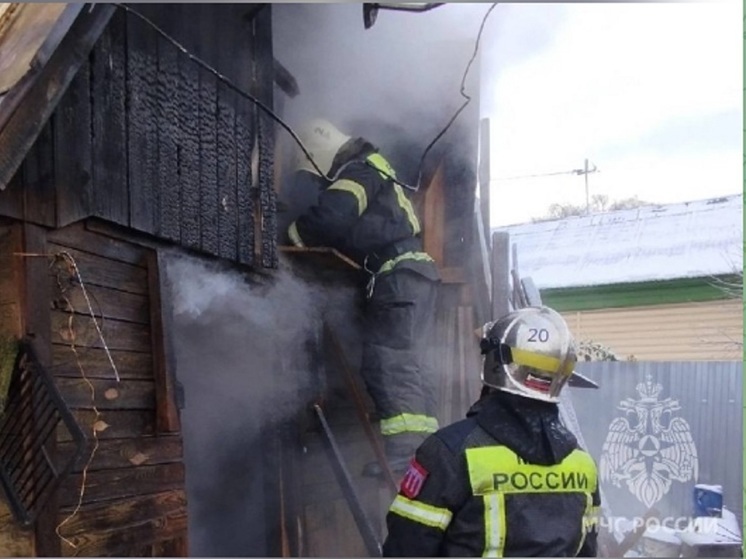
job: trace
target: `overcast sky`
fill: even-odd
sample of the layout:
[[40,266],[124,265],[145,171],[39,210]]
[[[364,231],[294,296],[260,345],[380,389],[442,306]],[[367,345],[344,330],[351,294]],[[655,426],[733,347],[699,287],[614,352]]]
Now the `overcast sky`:
[[586,157],[601,171],[589,176],[589,194],[605,194],[612,200],[635,196],[651,203],[672,203],[742,192],[743,12],[741,2],[730,0],[716,3],[499,4],[492,13],[483,34],[482,69],[482,115],[491,118],[492,226],[523,222],[545,214],[551,202],[585,204],[584,177],[571,174],[539,178],[500,180],[510,177],[567,171],[581,168]]

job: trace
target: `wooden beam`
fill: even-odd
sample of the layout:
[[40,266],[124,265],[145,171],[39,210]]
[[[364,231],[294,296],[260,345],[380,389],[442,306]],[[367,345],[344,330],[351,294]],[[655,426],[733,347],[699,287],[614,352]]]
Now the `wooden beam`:
[[326,247],[306,247],[284,246],[280,246],[279,249],[281,253],[296,254],[314,254],[331,256],[340,261],[345,265],[357,270],[361,269],[361,266],[335,249]]
[[438,167],[436,172],[425,193],[423,227],[422,233],[424,249],[435,261],[440,266],[444,266],[444,247],[445,209],[444,184],[444,171],[442,162]]
[[153,251],[149,256],[148,276],[149,282],[152,347],[156,394],[156,428],[158,433],[171,433],[180,431],[180,421],[176,390],[175,377],[176,364],[173,340],[173,331],[170,307],[163,304],[163,296],[168,293],[168,286],[165,275],[165,261],[160,253]]
[[51,3],[47,4],[23,3],[8,3],[5,10],[0,13],[0,86],[0,92],[6,93],[0,103],[0,130],[34,82],[85,4]]
[[[24,258],[21,268],[23,277],[22,286],[22,321],[24,334],[29,340],[40,365],[47,369],[52,365],[51,342],[51,319],[50,315],[51,287],[48,277],[49,258],[28,256]],[[37,518],[35,525],[35,556],[60,556],[60,542],[55,532],[59,507],[58,490],[54,490],[51,494]],[[23,224],[23,240],[24,252],[28,254],[43,254],[47,253],[46,232],[43,228],[28,224]],[[56,451],[56,441],[53,437],[46,449],[53,456]]]
[[511,295],[509,279],[510,254],[509,237],[508,232],[495,232],[492,236],[491,269],[492,283],[492,321],[508,313],[510,309],[509,303]]
[[490,150],[490,124],[489,119],[485,118],[480,121],[479,162],[478,176],[479,180],[480,209],[484,231],[484,239],[489,246],[490,234]]
[[17,105],[0,130],[0,190],[4,190],[43,128],[78,70],[87,59],[90,51],[116,9],[116,6],[107,4],[95,4],[89,9],[82,10],[57,48],[51,55],[48,62],[40,71],[21,99],[17,100]]

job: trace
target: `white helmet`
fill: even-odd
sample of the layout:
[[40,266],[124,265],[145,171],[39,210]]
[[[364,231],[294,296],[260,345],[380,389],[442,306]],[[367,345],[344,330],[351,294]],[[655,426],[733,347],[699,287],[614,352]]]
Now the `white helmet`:
[[[298,135],[304,145],[321,171],[328,176],[335,157],[344,144],[352,138],[344,134],[328,121],[323,119],[313,119],[305,124]],[[319,176],[318,172],[306,155],[302,150],[298,147],[294,164],[295,171],[307,171]]]
[[481,344],[482,352],[485,356],[481,382],[487,386],[533,399],[558,403],[561,390],[573,374],[577,357],[574,339],[563,317],[555,311],[547,307],[527,307],[510,313],[499,319],[484,326]]

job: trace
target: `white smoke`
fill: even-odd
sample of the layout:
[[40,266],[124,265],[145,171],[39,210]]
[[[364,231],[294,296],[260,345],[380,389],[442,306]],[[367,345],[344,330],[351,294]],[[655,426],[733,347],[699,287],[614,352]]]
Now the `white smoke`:
[[293,425],[317,394],[319,379],[312,362],[325,309],[331,303],[340,310],[348,301],[341,290],[329,296],[325,290],[302,281],[281,262],[280,269],[268,276],[252,279],[201,260],[174,253],[166,257],[177,377],[184,389],[185,405],[181,411],[190,513],[190,553],[199,556],[229,556],[266,555],[267,534],[277,527],[265,510],[273,498],[267,487],[276,466],[268,462],[269,447],[283,428]]

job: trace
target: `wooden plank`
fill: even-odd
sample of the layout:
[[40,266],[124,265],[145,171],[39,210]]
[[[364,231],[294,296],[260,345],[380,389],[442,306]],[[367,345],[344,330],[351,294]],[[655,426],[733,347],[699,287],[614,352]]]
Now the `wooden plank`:
[[[21,267],[23,276],[22,317],[24,336],[28,338],[40,365],[46,369],[51,364],[50,325],[49,303],[51,296],[47,275],[48,262],[46,258],[23,258]],[[57,491],[53,491],[35,521],[35,554],[54,556],[59,555],[59,539],[54,535],[55,522],[59,504]],[[23,244],[25,253],[42,254],[46,253],[46,232],[43,228],[28,224],[23,224]],[[54,455],[57,442],[53,439],[45,449]]]
[[129,210],[127,168],[127,137],[125,111],[125,94],[126,20],[125,13],[120,10],[115,13],[92,53],[91,73],[92,116],[93,200],[96,215],[122,225],[129,225]]
[[[178,462],[154,465],[146,465],[121,469],[92,471],[87,473],[84,502],[91,503],[139,496],[150,493],[156,493],[184,487],[184,465]],[[60,486],[60,502],[63,507],[75,506],[78,500],[82,478],[81,472],[70,475]]]
[[[51,321],[52,341],[57,344],[70,344],[74,342],[76,347],[83,347],[104,348],[104,343],[96,328],[90,315],[64,312],[54,309],[51,313]],[[107,346],[111,350],[137,351],[147,353],[151,351],[150,329],[145,325],[109,319],[104,321],[98,320],[99,328]],[[70,322],[72,316],[72,325]]]
[[135,229],[153,234],[159,233],[160,191],[158,187],[158,144],[157,99],[154,86],[157,82],[158,70],[157,47],[157,35],[141,20],[128,12],[127,17],[127,91],[128,109],[127,113],[128,139],[128,165],[130,196],[130,225]]
[[8,184],[4,190],[0,188],[0,216],[5,216],[19,220],[23,220],[23,201],[24,187],[23,168],[22,164],[10,179]]
[[54,227],[56,223],[56,201],[54,159],[53,132],[50,121],[41,131],[36,142],[30,151],[23,165],[24,171],[24,195],[25,219],[33,223],[50,227]]
[[[243,264],[252,265],[254,261],[255,198],[254,193],[258,185],[254,185],[251,169],[251,156],[254,145],[254,131],[256,126],[255,107],[249,100],[242,97],[236,97],[236,126],[235,135],[237,147],[236,168],[237,177],[236,182],[237,191],[238,237],[238,261]],[[237,65],[236,74],[236,84],[246,90],[250,90],[252,83],[252,62],[247,58]],[[252,34],[248,32],[238,33],[235,39],[237,52],[252,53]]]
[[424,249],[435,261],[439,267],[445,266],[444,257],[444,238],[445,216],[444,185],[444,171],[442,162],[438,167],[426,191],[424,204],[423,229],[423,243]]
[[146,266],[144,258],[145,251],[141,247],[130,242],[114,238],[105,232],[89,229],[93,225],[90,221],[83,224],[77,224],[50,232],[49,241],[58,245],[75,249],[109,259],[142,267]]
[[[257,135],[259,148],[258,155],[258,181],[261,218],[259,222],[261,229],[260,241],[261,245],[261,265],[266,268],[273,268],[277,267],[276,190],[273,183],[274,175],[273,167],[274,163],[275,127],[274,121],[260,110],[257,114]],[[273,75],[274,59],[272,53],[271,23],[272,17],[271,5],[267,5],[255,15],[253,20],[254,38],[254,52],[256,95],[265,105],[271,107],[273,103]]]
[[53,3],[45,5],[2,3],[0,7],[0,25],[3,29],[0,35],[0,91],[4,92],[0,99],[0,129],[2,129],[9,118],[16,109],[38,77],[40,70],[49,60],[81,10],[82,6],[67,6],[61,3]]
[[74,249],[53,243],[49,243],[49,253],[54,254],[66,252],[74,259],[81,277],[85,286],[94,285],[105,287],[136,294],[147,294],[147,271],[141,267],[114,261],[107,258]]
[[[181,244],[190,248],[200,248],[200,145],[199,140],[200,112],[200,67],[181,53],[178,60],[179,81],[178,96],[179,113],[183,115],[179,122],[180,134],[179,174],[181,179],[181,203],[180,210],[181,232]],[[180,21],[182,29],[192,30],[199,26],[200,22],[184,16],[183,10]]]
[[218,160],[217,170],[218,174],[218,226],[219,256],[234,262],[237,258],[237,231],[238,221],[236,204],[237,200],[237,191],[235,125],[235,110],[236,94],[221,82],[218,86],[218,103],[217,138]]
[[[114,379],[91,379],[57,378],[56,383],[65,401],[69,407],[79,409],[90,409],[95,405],[99,410],[112,409],[155,409],[155,386],[152,380],[126,380],[118,382]],[[93,390],[94,397],[92,398],[91,390]]]
[[[61,290],[56,276],[50,275],[53,293],[52,308],[66,312],[72,311],[81,314],[90,315],[92,309],[95,316],[104,320],[112,319],[141,324],[146,324],[150,323],[148,300],[142,295],[120,291],[106,287],[100,287],[95,285],[87,286],[86,291],[88,297],[87,301],[80,286],[64,285]],[[91,308],[88,305],[88,299],[91,303]]]
[[[0,306],[0,334],[8,335],[18,338],[22,333],[22,326],[21,307],[17,302],[22,289],[21,276],[23,260],[10,256],[14,252],[23,250],[22,239],[22,229],[20,225],[0,229],[0,292],[4,293],[0,298],[9,297],[17,303]],[[33,532],[22,528],[16,521],[4,499],[0,499],[0,549],[3,555],[9,557],[33,557]]]
[[82,10],[63,40],[25,93],[23,100],[8,119],[0,134],[0,190],[4,189],[18,168],[57,105],[64,92],[82,64],[86,61],[88,54],[115,10],[114,5],[96,4],[89,10]]
[[57,226],[62,227],[91,215],[92,209],[93,187],[92,183],[93,165],[92,161],[90,65],[85,63],[71,83],[53,116],[55,181],[57,188]]
[[[105,287],[92,285],[85,287],[94,315],[105,320],[112,319],[143,324],[149,324],[149,308],[148,299],[143,295],[129,293]],[[53,296],[51,308],[67,312],[72,311],[81,314],[90,315],[91,310],[81,288],[76,284],[71,284],[71,282],[61,283],[56,275],[50,274],[49,279]]]
[[[152,355],[145,353],[111,350],[111,355],[121,379],[153,379]],[[97,378],[114,379],[114,373],[104,349],[80,347],[76,349],[79,358],[86,375],[90,378]],[[53,344],[52,348],[53,364],[48,370],[57,377],[70,377],[79,378],[81,374],[75,355],[72,351],[69,344]]]
[[173,324],[170,307],[162,304],[161,296],[168,293],[168,285],[164,274],[165,264],[161,254],[154,252],[150,252],[149,259],[150,325],[150,334],[153,346],[153,367],[155,384],[156,412],[156,425],[159,433],[179,432],[181,427],[175,387],[176,359],[173,337]]
[[188,523],[187,511],[183,510],[150,520],[128,526],[125,530],[121,530],[114,532],[96,533],[94,532],[82,534],[76,537],[77,550],[65,545],[63,549],[64,556],[130,556],[134,549],[141,553],[145,553],[144,546],[152,546],[162,540],[171,540],[185,537]]
[[0,332],[18,338],[22,336],[21,306],[19,300],[22,288],[21,281],[21,273],[22,259],[12,254],[23,251],[21,225],[16,226],[4,227],[0,231],[0,301],[2,305],[0,309]]
[[218,229],[218,198],[217,165],[218,156],[217,149],[217,82],[215,77],[205,70],[200,69],[200,108],[199,112],[200,150],[200,159],[201,163],[200,172],[200,243],[203,250],[214,255],[219,254]]
[[[125,439],[106,439],[98,441],[98,447],[89,468],[90,471],[97,470],[126,468],[145,464],[150,465],[183,461],[183,444],[180,436],[151,436]],[[73,442],[63,442],[58,444],[58,451],[61,458],[74,452]],[[84,456],[89,456],[93,448],[94,441],[88,440]],[[80,464],[76,471],[80,472],[84,464]]]
[[491,226],[490,223],[490,192],[491,188],[490,173],[490,161],[491,157],[490,144],[490,122],[488,118],[482,118],[479,124],[479,166],[478,170],[479,184],[479,197],[480,209],[484,230],[481,234],[489,247]]
[[494,232],[492,235],[491,268],[492,286],[492,320],[496,320],[510,311],[509,301],[511,300],[511,292],[509,280],[510,253],[509,236],[508,232]]
[[160,193],[159,236],[172,241],[180,241],[180,188],[178,130],[179,108],[175,98],[179,86],[178,63],[178,52],[175,47],[160,36],[158,42],[157,112],[158,134],[158,186]]
[[[102,430],[98,431],[98,438],[102,440],[116,438],[130,438],[140,436],[155,435],[155,416],[152,410],[101,410],[99,419],[106,424]],[[90,436],[91,430],[96,414],[91,410],[72,410],[73,416],[86,434]],[[60,430],[57,438],[59,443],[71,440],[67,434],[66,430]]]

